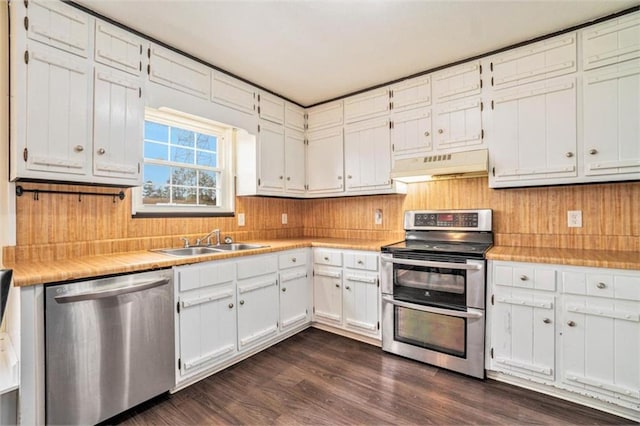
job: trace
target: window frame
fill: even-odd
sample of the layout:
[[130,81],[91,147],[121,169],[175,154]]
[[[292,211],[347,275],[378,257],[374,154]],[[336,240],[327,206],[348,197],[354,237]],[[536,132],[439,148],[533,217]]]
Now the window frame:
[[[234,178],[235,174],[234,165],[234,151],[236,130],[230,126],[201,117],[167,108],[157,109],[146,107],[144,121],[149,121],[175,128],[216,136],[217,140],[216,157],[218,166],[214,168],[219,174],[222,185],[217,188],[220,200],[220,206],[205,205],[173,204],[152,205],[143,203],[143,185],[132,189],[132,217],[177,217],[192,216],[196,217],[219,216],[234,216],[235,191]],[[170,160],[152,160],[148,162],[143,153],[142,173],[144,182],[144,168],[146,164],[171,166],[176,163]],[[184,164],[195,169],[202,168],[197,165]],[[142,142],[144,151],[145,137]],[[203,168],[209,171],[213,168]]]

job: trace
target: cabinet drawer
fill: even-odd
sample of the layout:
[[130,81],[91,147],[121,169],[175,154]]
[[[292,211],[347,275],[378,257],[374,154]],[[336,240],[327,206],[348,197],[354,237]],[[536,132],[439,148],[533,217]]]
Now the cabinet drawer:
[[539,290],[552,291],[556,291],[556,276],[557,272],[556,269],[535,267],[529,264],[513,264],[507,265],[499,264],[495,264],[494,269],[494,284],[502,286],[514,287]]
[[640,301],[640,276],[621,275],[602,273],[585,273],[569,271],[563,273],[562,282],[562,289],[563,293],[611,298],[615,299]]
[[277,271],[278,261],[276,256],[270,255],[272,256],[258,257],[252,256],[244,260],[239,260],[237,263],[237,277],[239,280],[263,275]]
[[316,249],[314,252],[314,263],[324,265],[338,266],[342,266],[342,254],[341,252],[326,250],[320,250]]
[[350,253],[344,253],[344,263],[347,268],[364,270],[377,271],[378,269],[378,253],[355,252]]
[[210,286],[233,282],[235,278],[234,264],[231,262],[213,262],[209,263],[176,268],[176,272],[179,291],[182,292]]
[[307,261],[307,255],[306,251],[295,251],[286,253],[278,255],[278,263],[279,269],[283,269],[306,265]]

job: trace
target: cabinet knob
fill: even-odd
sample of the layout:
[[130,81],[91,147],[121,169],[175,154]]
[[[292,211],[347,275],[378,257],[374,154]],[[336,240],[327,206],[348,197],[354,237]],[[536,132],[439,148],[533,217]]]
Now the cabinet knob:
[[345,288],[346,290],[350,290],[350,286],[346,286]]
[[438,133],[440,134],[444,133],[444,130],[442,129],[438,129]]
[[244,305],[245,301],[244,303],[244,300],[240,300],[239,303],[240,305]]
[[570,320],[570,321],[567,322],[567,324],[569,327],[573,327],[577,324],[575,322]]
[[286,292],[286,288],[282,288],[282,292]]
[[348,175],[347,177],[348,179],[352,179],[352,175]]
[[279,176],[279,179],[282,180],[283,180],[283,176]]
[[328,256],[324,256],[326,257],[323,257],[324,261],[329,261],[329,257]]
[[77,145],[74,147],[74,151],[76,152],[80,152],[84,151],[84,147],[81,145]]
[[589,152],[590,155],[596,155],[598,153],[597,149],[590,149]]
[[337,288],[341,287],[340,286],[340,284],[336,283],[335,286]]
[[289,177],[287,177],[287,181],[290,181],[292,179]]
[[596,285],[598,289],[605,289],[607,287],[605,283],[601,282],[600,282]]
[[229,310],[230,309],[234,307],[234,304],[233,303],[229,303],[228,308],[229,306]]
[[431,132],[428,131],[424,132],[424,136],[427,137],[431,136],[430,135],[430,133]]
[[358,260],[357,263],[358,265],[362,265],[365,263],[361,260]]
[[527,281],[529,278],[525,275],[521,275],[520,278],[521,281]]
[[98,152],[99,155],[104,155],[106,152],[107,151],[103,148],[99,148],[97,152]]
[[544,318],[543,321],[543,323],[547,324],[551,323],[551,319],[547,318]]
[[338,180],[342,180],[342,176],[338,176],[338,178],[337,176]]
[[294,263],[296,263],[297,259],[294,257],[290,260]]
[[565,156],[568,158],[570,158],[574,156],[573,152],[566,152]]

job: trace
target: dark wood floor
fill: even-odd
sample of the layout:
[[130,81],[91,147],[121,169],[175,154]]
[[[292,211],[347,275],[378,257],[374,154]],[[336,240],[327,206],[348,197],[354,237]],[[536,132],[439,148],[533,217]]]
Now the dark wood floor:
[[385,353],[379,348],[315,329],[309,329],[255,356],[172,395],[165,395],[133,409],[109,422],[133,425],[146,424],[169,425],[192,424],[292,424],[336,425],[345,424],[501,424],[507,425],[526,424],[631,424],[627,420],[554,398],[491,380],[481,381]]

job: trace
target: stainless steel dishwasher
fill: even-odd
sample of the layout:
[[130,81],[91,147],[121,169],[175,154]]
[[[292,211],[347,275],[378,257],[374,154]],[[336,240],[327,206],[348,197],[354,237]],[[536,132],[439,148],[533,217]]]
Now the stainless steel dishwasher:
[[171,270],[160,270],[86,281],[47,286],[45,290],[46,390],[46,424],[95,424],[168,390],[174,385],[174,301]]

